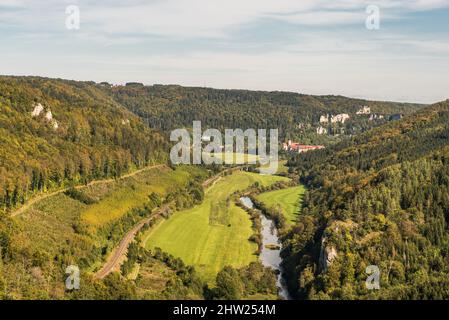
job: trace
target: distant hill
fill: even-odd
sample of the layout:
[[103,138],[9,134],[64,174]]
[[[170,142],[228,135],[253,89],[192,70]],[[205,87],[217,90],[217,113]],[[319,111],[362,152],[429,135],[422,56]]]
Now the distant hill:
[[[203,88],[189,88],[178,86],[147,86],[137,83],[129,83],[125,86],[112,86],[107,83],[82,82],[34,77],[15,77],[1,76],[0,81],[0,208],[6,209],[20,205],[35,192],[88,181],[94,179],[118,176],[132,168],[166,160],[168,150],[167,135],[172,129],[180,127],[191,127],[194,120],[201,120],[204,127],[225,128],[279,128],[281,139],[299,139],[305,143],[319,143],[330,144],[340,141],[343,137],[359,133],[388,121],[390,115],[409,114],[422,107],[422,105],[367,101],[336,96],[312,96],[283,92],[263,92],[236,90],[222,90]],[[347,113],[349,117],[344,123],[338,122],[341,113]],[[357,114],[364,107],[369,108],[370,114]],[[329,123],[319,123],[327,115]],[[319,127],[325,131],[316,134]],[[333,116],[338,121],[332,123]]]
[[[298,139],[305,143],[319,143],[330,144],[340,141],[343,137],[359,133],[388,121],[391,115],[409,114],[422,107],[422,105],[367,101],[336,96],[312,96],[283,92],[263,92],[236,90],[222,90],[203,88],[189,88],[178,86],[147,86],[137,83],[130,83],[125,86],[112,86],[107,83],[82,82],[34,77],[13,77],[1,76],[0,81],[0,208],[7,209],[19,205],[37,191],[58,188],[63,185],[74,184],[104,177],[117,176],[133,167],[139,167],[166,160],[168,148],[166,136],[174,128],[191,126],[194,120],[202,120],[204,128],[279,128],[281,139]],[[370,113],[356,114],[368,107]],[[322,122],[325,117],[329,123]],[[347,113],[347,118],[340,116]]]
[[7,209],[18,205],[37,191],[56,188],[66,185],[86,182],[95,179],[118,176],[132,167],[141,167],[151,163],[158,163],[166,160],[168,146],[164,137],[158,133],[150,129],[128,110],[117,103],[102,90],[100,85],[89,82],[80,82],[32,77],[10,77],[0,76],[0,209]]
[[[299,156],[291,162],[309,189],[304,198],[304,208],[297,224],[286,237],[285,264],[292,291],[300,298],[329,299],[356,299],[371,298],[394,299],[449,299],[449,282],[447,276],[449,269],[449,100],[428,107],[398,121],[389,123],[352,139],[323,150]],[[380,268],[380,290],[367,290],[364,283],[368,276],[364,270],[372,264]]]
[[[104,87],[114,98],[118,102],[139,116],[152,127],[166,132],[181,127],[191,127],[194,120],[201,120],[204,127],[222,130],[226,128],[278,128],[282,139],[297,139],[304,143],[322,143],[327,144],[340,141],[342,137],[357,134],[389,121],[391,115],[411,114],[424,105],[387,102],[368,101],[359,99],[353,99],[340,96],[315,96],[286,92],[271,92],[236,90],[224,90],[205,88],[184,87],[173,85],[165,85],[144,86],[140,84],[129,84],[125,86]],[[325,118],[329,122],[319,122]],[[361,115],[364,108],[367,112]],[[334,120],[332,124],[332,115]]]

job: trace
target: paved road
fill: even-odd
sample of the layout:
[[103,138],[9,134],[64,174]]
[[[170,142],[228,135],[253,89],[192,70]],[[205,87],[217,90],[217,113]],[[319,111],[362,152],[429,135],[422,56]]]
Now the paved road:
[[[37,196],[30,200],[21,207],[15,211],[11,213],[12,218],[19,215],[27,210],[32,206],[37,203],[43,200],[65,192],[71,188],[66,188],[50,193],[44,194]],[[87,187],[99,184],[109,183],[131,177],[142,172],[153,169],[158,168],[165,167],[166,165],[162,164],[160,165],[156,165],[144,168],[122,176],[116,180],[117,179],[112,179],[98,180],[92,181],[86,185],[75,186],[74,188],[79,190]]]
[[103,266],[94,276],[95,279],[102,279],[115,270],[119,271],[117,270],[122,261],[122,259],[125,255],[128,247],[134,239],[136,235],[145,224],[161,216],[161,214],[167,210],[169,206],[166,205],[162,207],[148,218],[146,218],[141,221],[130,230],[121,241],[118,247],[114,249],[113,253],[109,256],[106,262]]

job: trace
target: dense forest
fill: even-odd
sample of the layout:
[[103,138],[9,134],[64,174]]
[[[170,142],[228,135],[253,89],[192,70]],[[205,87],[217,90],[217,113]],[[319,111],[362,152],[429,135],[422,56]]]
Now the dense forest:
[[[388,121],[391,114],[409,114],[423,106],[422,105],[367,101],[359,99],[353,99],[340,96],[315,96],[285,92],[271,92],[236,90],[221,90],[206,88],[183,87],[172,85],[165,86],[161,85],[145,86],[135,83],[131,83],[125,86],[117,86],[103,85],[104,90],[111,93],[115,100],[139,116],[151,127],[159,129],[165,132],[176,128],[191,127],[194,120],[200,120],[205,128],[215,128],[221,130],[228,128],[239,128],[243,129],[252,128],[278,128],[281,139],[297,139],[304,143],[328,144],[340,141],[342,137],[357,134]],[[342,123],[320,123],[320,117],[330,115],[347,114],[351,117]],[[363,105],[372,109],[370,115],[356,115]],[[322,126],[328,134],[318,134],[316,130]]]
[[0,210],[7,210],[23,203],[36,192],[55,189],[96,179],[119,176],[133,167],[142,167],[150,164],[165,162],[168,146],[164,137],[160,134],[150,129],[135,116],[108,96],[93,83],[26,77],[0,77]]
[[[296,225],[285,238],[284,265],[287,270],[290,288],[297,298],[308,299],[436,299],[449,298],[449,284],[447,275],[449,271],[449,100],[424,109],[397,122],[393,122],[330,148],[299,156],[290,162],[309,189],[304,198],[303,212]],[[380,271],[380,290],[367,290],[365,283],[367,277],[366,266],[376,265]]]

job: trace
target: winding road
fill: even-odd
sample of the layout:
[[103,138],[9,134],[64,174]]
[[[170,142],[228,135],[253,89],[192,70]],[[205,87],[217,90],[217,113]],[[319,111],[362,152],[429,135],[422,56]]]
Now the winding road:
[[144,219],[135,225],[124,237],[121,241],[118,246],[108,258],[106,262],[103,266],[94,276],[95,279],[102,279],[106,276],[113,271],[117,270],[121,263],[124,257],[129,246],[134,239],[136,235],[145,224],[161,216],[169,207],[168,205],[165,205],[156,212],[149,217]]

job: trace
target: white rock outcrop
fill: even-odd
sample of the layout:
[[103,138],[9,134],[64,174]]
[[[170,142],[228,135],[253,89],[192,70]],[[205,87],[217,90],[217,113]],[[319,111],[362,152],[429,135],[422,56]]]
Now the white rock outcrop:
[[317,128],[317,134],[322,135],[328,134],[327,133],[327,129],[321,126]]
[[53,120],[53,116],[51,111],[50,109],[46,112],[45,117],[45,119],[49,122],[51,122]]
[[44,109],[44,107],[40,103],[36,105],[35,104],[34,109],[31,114],[33,118],[34,117],[38,117],[41,114]]
[[367,106],[363,106],[356,114],[359,115],[367,115],[371,114],[371,108]]
[[380,119],[384,119],[384,116],[383,115],[371,114],[370,118],[368,119],[371,121]]
[[320,123],[325,124],[329,122],[329,115],[322,115],[320,118]]
[[[44,118],[46,122],[50,124],[53,129],[56,130],[59,128],[59,124],[54,118],[52,113],[50,109],[47,109],[44,115]],[[34,117],[39,117],[43,113],[46,108],[41,104],[40,103],[36,105],[35,105],[33,110],[31,114],[33,118]]]
[[324,272],[326,272],[331,265],[334,260],[338,257],[338,253],[335,247],[327,245],[326,244],[326,238],[323,238],[322,240],[320,253],[319,262],[320,269]]
[[343,124],[348,120],[350,119],[350,116],[347,114],[338,114],[331,117],[331,123],[343,123]]

